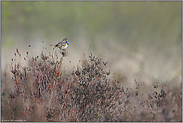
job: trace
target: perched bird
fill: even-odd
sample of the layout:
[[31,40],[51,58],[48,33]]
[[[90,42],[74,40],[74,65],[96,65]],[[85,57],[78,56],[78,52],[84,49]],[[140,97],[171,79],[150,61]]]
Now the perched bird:
[[67,37],[65,38],[57,44],[55,45],[51,45],[49,46],[54,46],[59,48],[60,49],[64,50],[68,47],[69,43]]

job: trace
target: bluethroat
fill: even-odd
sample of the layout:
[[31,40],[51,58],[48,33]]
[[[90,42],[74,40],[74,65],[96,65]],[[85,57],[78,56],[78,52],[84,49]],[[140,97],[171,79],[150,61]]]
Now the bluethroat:
[[55,45],[51,45],[49,46],[54,46],[59,48],[60,49],[64,50],[68,47],[69,43],[67,37],[65,38],[57,44]]

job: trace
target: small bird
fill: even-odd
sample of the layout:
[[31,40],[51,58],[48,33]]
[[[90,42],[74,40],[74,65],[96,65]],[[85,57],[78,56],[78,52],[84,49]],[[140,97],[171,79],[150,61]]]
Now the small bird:
[[65,38],[57,44],[55,45],[51,45],[49,46],[54,46],[59,48],[60,49],[64,50],[68,47],[69,43],[67,37]]

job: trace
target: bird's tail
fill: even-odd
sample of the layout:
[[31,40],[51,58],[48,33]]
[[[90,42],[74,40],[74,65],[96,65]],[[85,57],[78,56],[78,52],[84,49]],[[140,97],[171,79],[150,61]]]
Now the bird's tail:
[[55,45],[49,45],[52,46],[57,46]]

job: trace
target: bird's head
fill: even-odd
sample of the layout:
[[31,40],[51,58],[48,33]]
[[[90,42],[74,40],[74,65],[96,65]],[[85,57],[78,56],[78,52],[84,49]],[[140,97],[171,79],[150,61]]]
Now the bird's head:
[[64,41],[68,41],[67,37],[62,40]]

